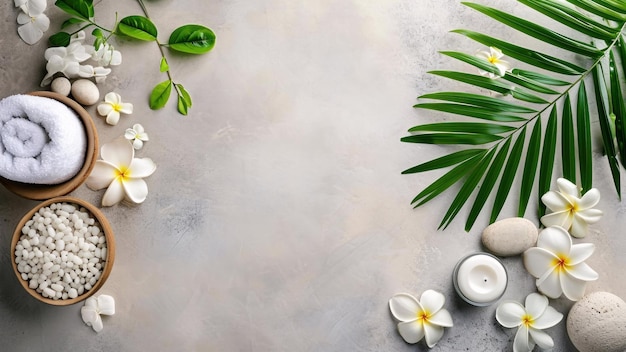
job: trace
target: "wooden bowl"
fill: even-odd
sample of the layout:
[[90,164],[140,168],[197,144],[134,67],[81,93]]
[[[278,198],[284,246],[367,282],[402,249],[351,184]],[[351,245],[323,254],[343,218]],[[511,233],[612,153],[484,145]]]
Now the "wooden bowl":
[[25,198],[36,200],[43,200],[68,194],[77,188],[84,182],[91,172],[98,157],[99,143],[95,125],[89,113],[79,104],[75,101],[67,97],[57,93],[48,91],[38,91],[29,93],[29,95],[51,98],[56,100],[64,104],[76,112],[77,116],[81,119],[85,129],[87,146],[84,163],[82,167],[76,175],[70,179],[62,183],[49,185],[39,184],[31,184],[19,182],[0,177],[0,183],[4,185],[7,189],[16,194]]
[[[23,216],[14,231],[10,247],[11,251],[11,260],[14,271],[19,282],[28,293],[39,301],[52,305],[59,306],[71,305],[84,300],[92,295],[100,289],[107,279],[113,267],[115,256],[115,241],[113,232],[108,221],[102,212],[95,206],[83,200],[77,198],[64,196],[46,200],[36,206]],[[100,226],[101,230],[104,234],[107,245],[107,252],[105,261],[101,271],[101,275],[92,288],[75,298],[61,299],[54,299],[46,298],[35,290],[29,287],[29,282],[22,278],[15,261],[15,248],[22,234],[22,229],[28,220],[30,220],[39,209],[53,203],[67,203],[75,205],[86,209]]]

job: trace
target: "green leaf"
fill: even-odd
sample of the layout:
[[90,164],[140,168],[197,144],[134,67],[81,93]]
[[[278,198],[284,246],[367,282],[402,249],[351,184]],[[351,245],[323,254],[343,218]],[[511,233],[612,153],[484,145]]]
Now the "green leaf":
[[160,61],[160,72],[165,72],[169,70],[169,66],[165,57],[162,57]]
[[585,69],[567,61],[526,48],[511,44],[506,41],[498,39],[479,33],[467,30],[453,30],[452,32],[464,35],[469,38],[488,46],[492,46],[500,49],[506,55],[528,64],[554,72],[569,75],[577,75],[585,73]]
[[472,8],[488,16],[489,16],[506,25],[539,40],[546,42],[560,48],[586,56],[591,58],[595,58],[602,55],[602,51],[590,45],[573,39],[530,21],[520,18],[499,10],[474,3],[463,2],[463,4]]
[[611,86],[610,92],[613,111],[612,111],[615,116],[615,132],[620,158],[622,165],[626,165],[626,107],[625,105],[621,87],[621,79],[618,73],[613,52],[611,50],[609,57],[610,87]]
[[589,108],[584,80],[581,80],[578,91],[577,100],[577,138],[579,157],[579,169],[581,178],[582,194],[586,193],[590,189],[592,188],[592,157],[591,134],[591,126],[589,112]]
[[609,120],[608,97],[606,83],[604,82],[602,70],[600,65],[596,65],[592,71],[593,77],[598,115],[604,148],[610,167],[613,180],[617,194],[621,199],[620,171],[618,163]]
[[69,33],[63,32],[59,32],[49,37],[48,41],[49,41],[51,47],[66,47],[70,44],[71,36]]
[[626,3],[620,0],[596,0],[597,3],[612,10],[623,13],[626,13]]
[[536,110],[520,105],[515,104],[495,98],[472,93],[456,92],[441,92],[437,93],[424,94],[418,98],[422,99],[429,99],[449,101],[457,103],[472,105],[497,112],[516,113],[533,113],[537,112]]
[[409,136],[401,138],[401,142],[432,144],[457,144],[478,145],[485,144],[502,139],[501,136],[486,134],[477,134],[455,133],[431,133],[427,134],[422,134]]
[[64,21],[61,26],[61,29],[64,29],[72,25],[85,22],[85,20],[80,18],[76,18],[72,17],[74,18],[70,18]]
[[[550,186],[554,165],[557,134],[557,107],[553,105],[548,121],[544,137],[543,146],[539,171],[538,192],[538,199],[550,190]],[[545,214],[546,207],[540,200],[538,208],[538,212],[539,218]]]
[[490,223],[495,222],[503,206],[512,186],[519,164],[525,140],[526,130],[526,126],[523,126],[516,140],[511,151],[503,172],[499,187],[496,193],[496,195],[490,218]]
[[483,71],[497,75],[499,75],[500,71],[498,67],[486,60],[478,57],[460,52],[448,51],[440,51],[441,54],[454,58],[467,63]]
[[438,123],[419,125],[407,130],[410,132],[426,131],[443,132],[477,133],[480,134],[499,134],[509,132],[515,130],[515,128],[510,126],[488,123],[476,123],[454,122],[445,122],[443,123]]
[[216,37],[212,30],[206,27],[198,25],[184,25],[174,30],[170,36],[168,43],[170,48],[177,51],[193,54],[203,54],[211,50],[214,46]]
[[568,2],[572,4],[588,11],[603,18],[610,20],[617,21],[622,23],[626,21],[626,15],[623,14],[611,9],[612,8],[605,7],[593,1],[587,0],[568,0]]
[[526,77],[512,73],[507,72],[503,78],[508,81],[519,85],[526,88],[533,90],[540,93],[549,94],[553,95],[554,94],[559,94],[559,92],[547,87],[541,83]]
[[505,142],[500,148],[500,149],[490,166],[488,172],[486,172],[485,176],[468,216],[465,227],[465,231],[469,232],[474,224],[487,199],[495,185],[496,182],[500,174],[506,158],[510,145],[511,140],[509,137]]
[[518,210],[518,217],[524,217],[525,212],[529,201],[536,175],[541,145],[541,120],[539,116],[538,117],[531,134],[528,144],[523,172]]
[[576,160],[575,143],[574,128],[572,108],[569,94],[567,94],[564,101],[562,117],[561,124],[562,122],[561,135],[562,146],[561,150],[563,173],[563,177],[576,184]]
[[156,85],[150,94],[149,103],[151,109],[155,110],[163,108],[169,99],[172,88],[172,80],[166,80]]
[[177,87],[180,94],[184,100],[186,104],[189,108],[192,107],[192,100],[190,95],[187,90],[186,90],[182,84],[176,84],[176,88]]
[[92,32],[91,34],[96,37],[104,37],[104,34],[100,28],[95,28]]
[[526,78],[543,84],[555,86],[567,86],[572,83],[565,81],[543,74],[525,70],[519,69],[513,69],[512,74],[524,77]]
[[80,0],[57,0],[54,5],[58,7],[62,10],[70,15],[75,16],[81,19],[88,20],[93,17],[94,12],[93,7],[92,1]]
[[178,101],[177,106],[179,113],[181,113],[183,115],[187,115],[188,113],[188,106],[186,102],[183,97],[179,95],[178,97]]
[[526,119],[522,117],[514,115],[503,114],[492,110],[469,105],[446,103],[423,103],[412,106],[415,108],[434,110],[471,117],[498,122],[515,122],[526,121]]
[[448,209],[438,228],[441,229],[442,227],[445,229],[455,217],[466,202],[469,197],[473,192],[485,173],[485,172],[495,153],[495,149],[491,149],[472,171],[467,178]]
[[155,41],[158,35],[156,26],[147,18],[142,16],[135,15],[123,18],[119,23],[117,27],[117,31],[122,34],[132,38],[144,41]]
[[478,155],[486,153],[485,149],[466,149],[464,150],[458,151],[438,158],[421,164],[413,167],[402,172],[402,174],[410,174],[434,170],[451,166],[455,165],[468,159]]
[[411,201],[412,204],[419,202],[415,207],[416,208],[426,203],[443,192],[459,180],[468,173],[473,170],[476,165],[476,162],[480,160],[487,152],[486,150],[476,154],[452,169],[428,186]]

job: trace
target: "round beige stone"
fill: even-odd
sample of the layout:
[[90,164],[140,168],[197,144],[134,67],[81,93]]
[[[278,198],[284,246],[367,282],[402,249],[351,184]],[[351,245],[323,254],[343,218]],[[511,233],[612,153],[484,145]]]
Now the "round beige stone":
[[67,78],[63,77],[57,77],[52,81],[51,86],[51,91],[55,92],[64,96],[68,96],[70,94],[71,88],[71,84],[69,80]]
[[71,88],[71,92],[74,99],[79,103],[87,106],[92,105],[99,101],[100,97],[100,93],[98,87],[92,81],[85,79],[79,79],[74,81]]
[[576,348],[581,352],[621,352],[626,351],[626,303],[619,297],[613,294],[606,292],[595,292],[585,296],[572,307],[567,318],[567,331],[570,339]]
[[519,255],[536,244],[538,236],[538,230],[534,223],[524,218],[515,217],[501,220],[490,225],[482,232],[482,243],[492,253],[499,256],[510,256]]

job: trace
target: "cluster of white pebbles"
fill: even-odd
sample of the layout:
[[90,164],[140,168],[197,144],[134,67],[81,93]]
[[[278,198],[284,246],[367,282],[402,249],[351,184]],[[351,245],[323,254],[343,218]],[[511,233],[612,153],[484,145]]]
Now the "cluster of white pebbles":
[[21,235],[15,248],[15,262],[23,280],[27,281],[30,288],[35,290],[44,297],[51,299],[73,299],[92,289],[102,274],[107,253],[107,243],[99,224],[86,209],[67,203],[54,203],[39,209],[25,224],[21,230]]

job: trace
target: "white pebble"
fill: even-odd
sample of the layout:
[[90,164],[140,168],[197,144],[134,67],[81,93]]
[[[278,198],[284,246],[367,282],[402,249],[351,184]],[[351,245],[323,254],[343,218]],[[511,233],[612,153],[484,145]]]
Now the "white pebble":
[[46,287],[42,290],[45,295],[46,295],[50,298],[52,298],[56,296],[56,291],[53,290],[53,289]]
[[63,77],[57,77],[52,81],[51,85],[51,89],[54,93],[55,92],[64,96],[68,96],[71,90],[71,84],[69,80],[67,78]]
[[98,88],[92,81],[85,79],[77,79],[71,86],[71,93],[74,99],[78,102],[83,105],[92,105],[96,103],[100,98],[100,93]]
[[77,297],[78,295],[78,293],[76,289],[75,288],[71,288],[70,290],[69,288],[68,294],[69,298],[73,298],[72,299]]

